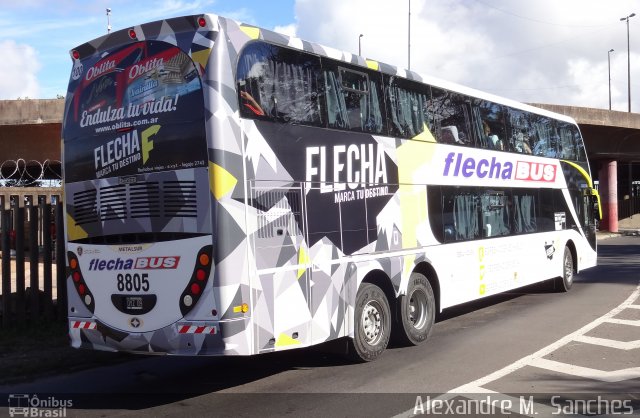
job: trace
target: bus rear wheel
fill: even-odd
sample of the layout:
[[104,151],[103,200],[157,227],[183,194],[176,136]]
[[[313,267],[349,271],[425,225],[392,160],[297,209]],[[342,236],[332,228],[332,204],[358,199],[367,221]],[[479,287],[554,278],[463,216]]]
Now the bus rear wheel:
[[434,293],[431,285],[427,278],[422,274],[418,273],[413,273],[410,277],[406,295],[401,296],[398,305],[398,313],[396,325],[394,328],[394,340],[400,344],[405,345],[418,345],[426,340],[435,321],[435,313],[436,307]]
[[379,357],[386,348],[390,339],[391,321],[390,309],[388,301],[383,291],[376,285],[369,283],[363,283],[357,293],[355,310],[354,337],[350,341],[348,353],[350,358],[356,361],[371,361]]
[[558,278],[559,289],[561,292],[565,292],[569,291],[572,286],[574,277],[574,271],[573,256],[571,251],[569,247],[565,247],[563,256],[562,267],[562,276]]

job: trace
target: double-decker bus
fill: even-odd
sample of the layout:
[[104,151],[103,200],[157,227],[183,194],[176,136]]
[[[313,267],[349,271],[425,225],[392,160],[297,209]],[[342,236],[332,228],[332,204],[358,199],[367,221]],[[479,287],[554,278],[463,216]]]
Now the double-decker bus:
[[437,312],[449,307],[556,277],[561,290],[569,290],[576,272],[596,265],[595,220],[599,206],[580,132],[573,119],[378,62],[210,14],[157,21],[110,33],[71,50],[73,66],[66,98],[63,131],[64,184],[70,333],[73,346],[105,350],[188,355],[249,355],[308,346],[344,337],[350,354],[357,360],[373,360],[383,352],[391,337],[409,345],[426,341]]

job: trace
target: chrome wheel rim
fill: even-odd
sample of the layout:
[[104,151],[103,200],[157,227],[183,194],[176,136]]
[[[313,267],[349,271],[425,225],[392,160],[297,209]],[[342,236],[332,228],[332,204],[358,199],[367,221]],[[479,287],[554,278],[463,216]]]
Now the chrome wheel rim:
[[375,301],[369,301],[362,310],[361,320],[362,330],[363,331],[366,343],[372,346],[378,344],[384,335],[383,324],[383,311],[379,303]]
[[409,308],[408,315],[409,323],[416,329],[420,330],[426,325],[427,321],[427,297],[425,293],[421,291],[417,290],[410,294],[409,301]]
[[564,277],[567,283],[571,283],[573,278],[573,267],[572,260],[569,254],[566,254],[564,258]]

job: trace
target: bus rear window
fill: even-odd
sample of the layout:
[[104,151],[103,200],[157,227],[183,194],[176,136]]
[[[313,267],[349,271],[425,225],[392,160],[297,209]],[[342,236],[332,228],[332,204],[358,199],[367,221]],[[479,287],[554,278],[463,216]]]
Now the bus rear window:
[[188,168],[206,166],[206,144],[202,87],[198,69],[188,55],[176,46],[161,41],[140,41],[107,51],[100,51],[76,64],[82,70],[73,72],[69,90],[72,95],[65,117],[63,135],[65,142],[74,142],[73,146],[65,147],[65,174],[68,181],[92,180],[98,178],[138,174],[184,167]]

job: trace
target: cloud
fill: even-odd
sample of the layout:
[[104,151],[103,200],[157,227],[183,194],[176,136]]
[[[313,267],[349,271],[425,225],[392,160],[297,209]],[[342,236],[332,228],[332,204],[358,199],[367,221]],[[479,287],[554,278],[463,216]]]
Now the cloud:
[[15,99],[19,97],[27,97],[34,98],[39,96],[40,91],[40,87],[37,80],[37,73],[40,67],[35,49],[28,45],[22,44],[21,45],[11,40],[7,41],[0,41],[0,51],[3,57],[0,61],[0,75],[0,99]]
[[[626,46],[626,26],[619,18],[629,14],[637,4],[631,0],[606,3],[599,0],[539,0],[535,2],[515,2],[504,0],[411,0],[411,70],[434,76],[520,101],[608,108],[607,51],[612,48],[619,52],[612,64],[612,92],[614,108],[623,101],[618,92],[626,92]],[[362,32],[362,52],[364,56],[404,68],[408,67],[408,1],[390,2],[386,0],[296,0],[296,15],[297,35],[305,39],[352,52],[358,51],[358,37]],[[632,50],[632,74],[640,74],[640,57]],[[633,106],[634,111],[640,111],[640,96]]]

